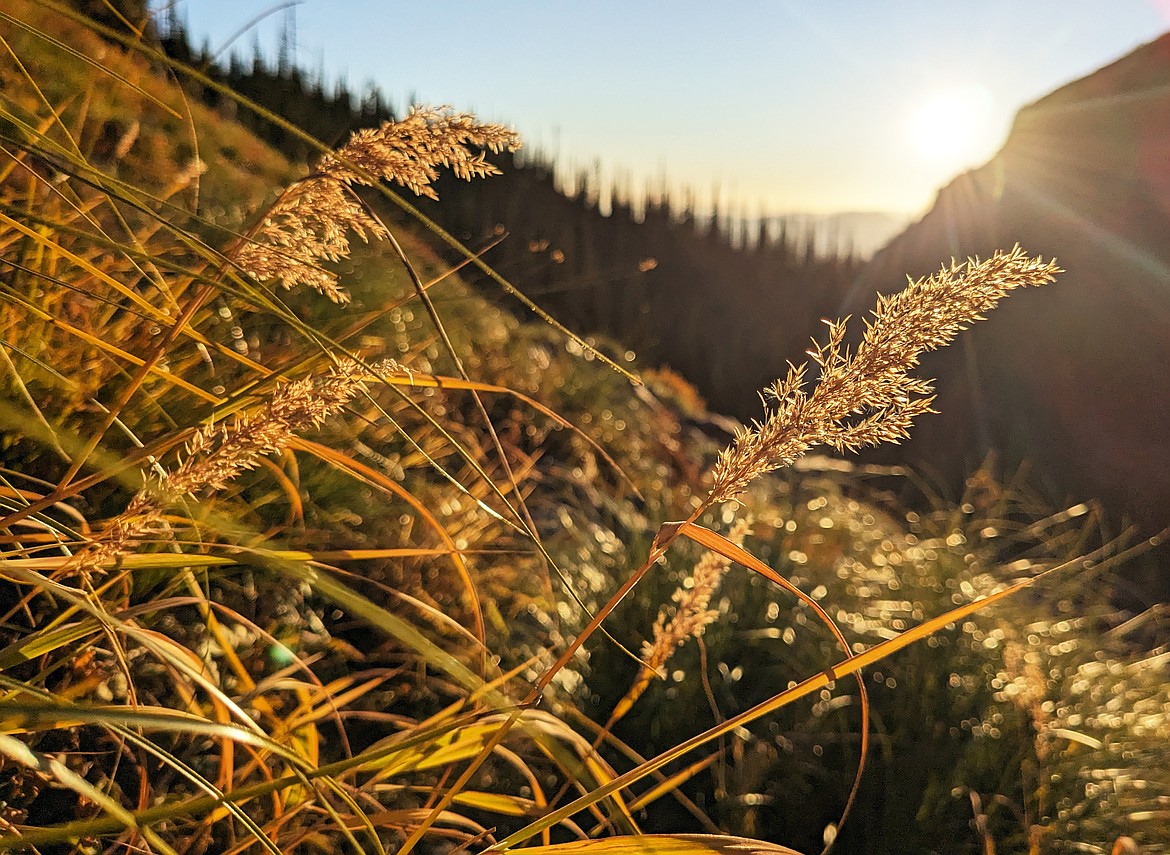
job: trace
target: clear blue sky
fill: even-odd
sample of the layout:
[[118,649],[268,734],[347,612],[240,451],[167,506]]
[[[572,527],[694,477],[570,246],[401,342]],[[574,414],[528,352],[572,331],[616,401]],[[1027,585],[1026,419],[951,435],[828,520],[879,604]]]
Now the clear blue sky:
[[[449,0],[302,0],[292,13],[277,11],[235,44],[247,54],[256,38],[271,56],[287,15],[295,14],[297,59],[308,68],[323,67],[330,80],[344,73],[353,89],[375,80],[399,110],[413,97],[421,103],[448,104],[515,126],[530,143],[556,155],[563,164],[584,168],[598,160],[606,174],[626,175],[636,189],[663,176],[694,188],[704,209],[718,186],[725,210],[773,214],[797,211],[920,210],[929,204],[936,189],[964,167],[984,162],[1003,142],[1015,110],[1069,80],[1085,75],[1170,29],[1170,0],[743,0],[717,3],[706,0],[501,0],[491,3]],[[279,0],[177,0],[194,37],[218,47],[240,25],[278,4]]]

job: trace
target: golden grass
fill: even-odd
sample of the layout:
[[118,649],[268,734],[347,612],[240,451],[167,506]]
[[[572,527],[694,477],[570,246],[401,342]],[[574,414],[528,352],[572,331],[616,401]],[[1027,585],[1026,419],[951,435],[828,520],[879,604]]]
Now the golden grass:
[[[498,850],[538,841],[541,852],[700,854],[789,850],[728,835],[642,835],[640,813],[671,797],[709,831],[716,821],[685,795],[683,784],[724,765],[722,754],[692,755],[807,697],[830,697],[838,678],[867,670],[1059,569],[1052,559],[1002,585],[990,575],[967,595],[855,623],[751,550],[761,527],[790,532],[774,519],[780,481],[759,479],[820,444],[843,450],[902,437],[929,406],[929,385],[909,375],[921,352],[943,345],[1015,287],[1044,284],[1057,270],[1016,250],[948,269],[880,303],[855,352],[845,349],[843,322],[812,353],[821,377],[810,394],[797,367],[771,390],[775,405],[701,476],[677,414],[649,392],[633,397],[619,376],[563,355],[564,339],[510,320],[472,293],[357,185],[375,188],[406,210],[388,183],[427,196],[440,167],[468,179],[493,174],[485,153],[518,145],[514,132],[445,110],[419,109],[401,121],[359,133],[301,178],[257,147],[260,180],[174,144],[176,128],[201,127],[200,145],[252,150],[148,68],[133,43],[126,54],[99,41],[63,9],[23,5],[0,16],[5,49],[26,60],[4,70],[0,236],[8,276],[0,293],[3,375],[0,553],[0,851],[65,845],[164,852]],[[712,598],[738,565],[830,631],[792,684],[646,758],[612,731],[658,688],[651,678],[692,639],[725,631]],[[667,555],[688,561],[690,579],[648,632],[636,673],[602,728],[587,719],[573,694],[586,677],[576,652]],[[1059,710],[1047,711],[1024,640],[1012,639],[1010,699],[1038,732],[1075,731]],[[118,118],[121,98],[176,122],[156,136],[147,122],[129,123],[107,153],[93,155],[94,116]],[[257,215],[196,207],[195,186],[223,180],[222,169],[241,183],[239,199],[273,198]],[[106,68],[117,85],[57,91],[30,71],[50,50],[69,58],[60,81],[84,79],[78,68]],[[856,765],[864,766],[871,707],[862,681]],[[156,170],[141,185],[125,180],[145,151]],[[353,235],[385,241],[360,262]],[[730,500],[741,502],[763,522],[737,521]],[[1052,765],[1067,758],[1041,745],[1035,759]],[[625,566],[635,566],[611,596],[608,583]]]
[[396,183],[419,195],[437,198],[431,186],[441,166],[468,180],[497,173],[496,167],[484,159],[485,152],[513,151],[519,147],[518,135],[500,126],[481,123],[466,114],[416,107],[402,122],[384,122],[380,128],[357,131],[340,149],[322,158],[311,175],[285,189],[247,240],[233,256],[244,272],[261,282],[279,281],[286,289],[306,284],[338,303],[348,302],[348,295],[337,287],[337,276],[321,268],[321,262],[338,262],[350,255],[349,236],[351,232],[362,238],[386,239],[390,232],[352,189],[354,185],[374,185],[381,181]]

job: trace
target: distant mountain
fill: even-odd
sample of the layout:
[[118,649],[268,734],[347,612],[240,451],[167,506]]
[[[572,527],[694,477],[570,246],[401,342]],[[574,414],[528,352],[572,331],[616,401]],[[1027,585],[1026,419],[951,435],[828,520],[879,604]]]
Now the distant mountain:
[[779,218],[790,233],[799,234],[810,232],[815,235],[815,248],[822,254],[851,254],[863,259],[870,258],[903,230],[911,220],[911,215],[903,212],[877,211],[848,211],[825,214],[803,213],[790,213]]
[[[941,191],[932,209],[873,258],[842,308],[857,313],[871,304],[872,291],[900,289],[906,276],[931,273],[941,262],[1020,244],[1033,254],[1054,255],[1067,271],[1049,290],[1015,296],[996,311],[993,323],[979,324],[955,346],[926,360],[923,373],[939,378],[938,415],[923,418],[901,458],[934,470],[953,485],[991,449],[999,449],[1007,464],[1030,460],[1040,481],[1054,496],[1101,497],[1108,507],[1133,516],[1150,534],[1170,524],[1170,33],[1092,75],[1069,84],[1020,111],[1003,150],[985,166],[960,176]],[[1139,596],[1170,597],[1170,569],[1144,581]]]

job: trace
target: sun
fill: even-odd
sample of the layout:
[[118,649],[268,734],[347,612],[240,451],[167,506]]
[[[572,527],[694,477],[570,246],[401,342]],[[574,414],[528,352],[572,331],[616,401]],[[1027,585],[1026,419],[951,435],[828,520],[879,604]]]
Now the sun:
[[940,91],[923,99],[911,113],[909,127],[910,139],[917,152],[933,160],[955,166],[967,166],[974,159],[987,154],[989,127],[993,103],[991,93],[983,86],[967,86]]

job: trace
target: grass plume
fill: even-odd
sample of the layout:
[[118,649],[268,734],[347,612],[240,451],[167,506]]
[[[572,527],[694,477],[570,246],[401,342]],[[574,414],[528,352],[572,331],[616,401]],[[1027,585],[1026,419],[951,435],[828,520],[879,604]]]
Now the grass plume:
[[480,122],[468,114],[419,106],[401,121],[386,121],[378,128],[357,130],[343,146],[321,158],[314,173],[288,186],[257,226],[254,234],[234,253],[237,266],[261,282],[279,281],[288,290],[302,285],[313,288],[337,303],[349,302],[349,295],[339,287],[337,275],[320,267],[323,262],[336,262],[350,255],[350,233],[364,240],[385,238],[388,234],[385,226],[354,191],[353,186],[371,186],[380,181],[396,183],[421,196],[437,198],[431,184],[439,177],[438,167],[450,168],[458,177],[468,180],[498,173],[498,169],[485,159],[485,152],[514,151],[521,145],[517,133],[499,125]]
[[319,426],[342,409],[361,388],[360,366],[346,359],[320,378],[307,378],[280,384],[262,407],[254,412],[233,418],[229,423],[212,425],[198,430],[185,447],[185,458],[173,471],[151,478],[129,503],[125,511],[114,518],[100,537],[89,544],[61,571],[81,573],[88,576],[134,548],[142,538],[158,533],[163,524],[163,511],[186,496],[222,490],[241,473],[256,468],[262,457],[283,451],[298,434]]
[[[729,559],[715,551],[705,551],[689,577],[673,596],[675,606],[672,614],[664,605],[652,628],[652,639],[645,642],[642,652],[645,672],[658,673],[677,648],[690,638],[699,638],[707,626],[717,619],[719,612],[710,608],[710,603],[731,563]],[[753,525],[749,517],[737,519],[727,537],[729,541],[740,547]]]
[[828,323],[827,340],[808,351],[820,371],[816,388],[810,395],[805,389],[808,363],[791,367],[787,375],[763,392],[768,412],[763,420],[740,432],[720,457],[712,472],[713,484],[708,502],[734,500],[756,476],[788,465],[811,448],[825,445],[842,452],[905,439],[915,418],[931,410],[932,382],[909,375],[922,354],[950,343],[957,333],[976,321],[1014,289],[1046,285],[1061,271],[1053,262],[1030,257],[1018,246],[1007,252],[997,252],[989,259],[955,263],[930,277],[911,282],[903,291],[891,296],[880,296],[855,353],[844,345],[848,319]]

